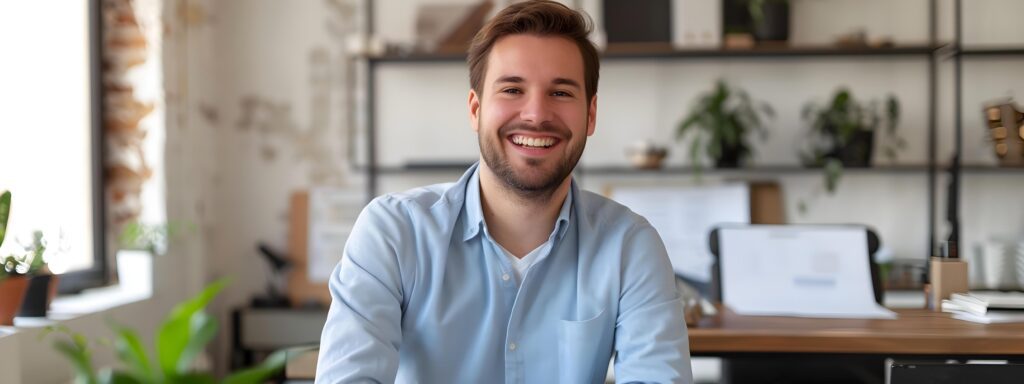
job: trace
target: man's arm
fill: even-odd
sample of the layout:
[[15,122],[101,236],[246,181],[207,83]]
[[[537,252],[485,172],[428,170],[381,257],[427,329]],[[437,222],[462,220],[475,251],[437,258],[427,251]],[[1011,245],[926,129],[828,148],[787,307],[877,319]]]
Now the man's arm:
[[663,243],[654,228],[645,222],[630,233],[625,240],[622,271],[622,291],[619,300],[619,311],[616,323],[615,346],[616,353],[615,366],[616,381],[620,383],[638,382],[653,383],[692,383],[692,378],[687,333],[683,312],[683,305],[675,285],[675,277]]
[[322,335],[317,367],[316,383],[393,382],[397,373],[399,356],[398,351],[401,340],[401,327],[403,291],[398,248],[403,232],[407,227],[396,202],[385,197],[374,200],[362,212],[356,222],[346,244],[342,260],[332,273],[329,283],[332,302]]

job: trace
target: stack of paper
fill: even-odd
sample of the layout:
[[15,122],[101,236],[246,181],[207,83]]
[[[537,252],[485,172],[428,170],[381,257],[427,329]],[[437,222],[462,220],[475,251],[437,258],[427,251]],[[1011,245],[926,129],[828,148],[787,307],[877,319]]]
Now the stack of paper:
[[1024,322],[1024,292],[974,292],[966,294],[953,293],[949,300],[942,300],[942,311],[952,314],[954,318],[966,321],[986,324],[1012,322]]

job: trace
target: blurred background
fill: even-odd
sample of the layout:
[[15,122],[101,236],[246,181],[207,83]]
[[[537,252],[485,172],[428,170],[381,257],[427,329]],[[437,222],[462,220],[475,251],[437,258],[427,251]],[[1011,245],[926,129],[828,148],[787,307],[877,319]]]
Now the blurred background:
[[[0,256],[33,251],[33,231],[42,231],[48,268],[61,289],[48,318],[18,317],[0,333],[2,382],[66,382],[70,372],[48,344],[34,341],[47,325],[63,324],[87,334],[105,335],[107,317],[134,327],[149,341],[167,310],[220,277],[230,277],[229,286],[207,306],[220,328],[199,363],[220,375],[251,363],[272,349],[316,341],[326,303],[324,282],[340,256],[348,228],[372,196],[456,179],[479,155],[468,117],[465,45],[482,23],[510,1],[444,0],[97,0],[68,3],[47,0],[0,5],[0,190],[12,191],[10,218]],[[1019,289],[1024,278],[1023,110],[1024,80],[1024,2],[1011,0],[914,0],[563,0],[594,18],[593,41],[603,50],[596,131],[575,174],[583,188],[607,194],[625,186],[700,188],[740,184],[750,187],[751,223],[857,223],[872,227],[882,240],[880,256],[889,290],[919,292],[924,263],[958,227],[960,254],[971,263],[971,287]],[[699,285],[706,277],[704,233],[694,232],[695,241],[678,250],[698,260],[676,271]],[[109,293],[97,302],[73,298],[130,281],[145,274],[139,291]],[[957,225],[949,223],[951,168],[959,175]],[[701,381],[716,381],[714,360],[696,370]],[[112,361],[114,353],[100,351],[96,361]]]

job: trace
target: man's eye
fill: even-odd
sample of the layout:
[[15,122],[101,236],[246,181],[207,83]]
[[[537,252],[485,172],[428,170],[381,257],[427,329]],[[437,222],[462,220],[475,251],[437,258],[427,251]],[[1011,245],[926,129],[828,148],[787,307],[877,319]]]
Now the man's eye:
[[556,91],[552,93],[553,96],[560,97],[571,97],[572,95],[573,94],[563,91]]
[[502,93],[513,94],[520,94],[521,92],[522,91],[516,88],[508,88],[503,90],[502,89]]

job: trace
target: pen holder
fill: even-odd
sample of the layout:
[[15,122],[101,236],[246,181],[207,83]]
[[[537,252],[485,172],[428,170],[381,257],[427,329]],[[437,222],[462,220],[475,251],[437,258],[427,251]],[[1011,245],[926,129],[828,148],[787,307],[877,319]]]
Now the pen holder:
[[965,293],[969,291],[968,284],[968,270],[967,263],[958,258],[947,258],[933,257],[930,261],[930,288],[928,300],[929,308],[935,311],[941,311],[941,304],[943,299],[948,299],[952,293]]

